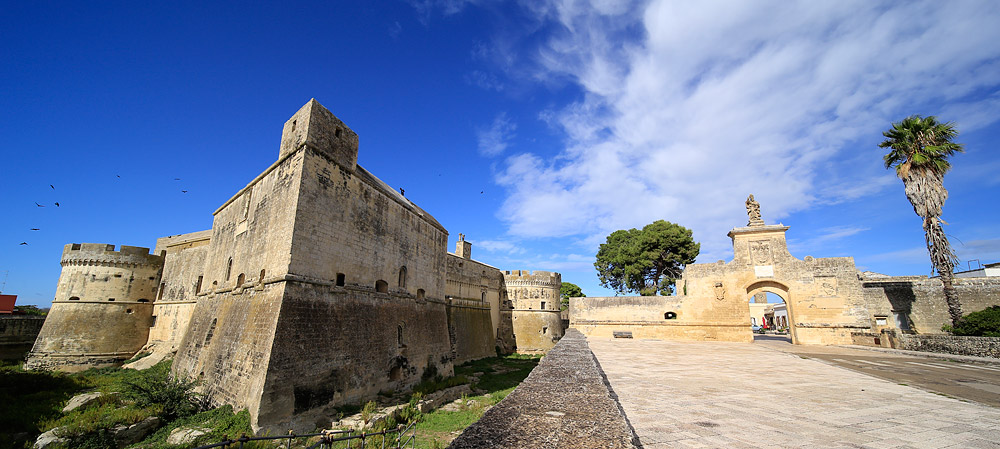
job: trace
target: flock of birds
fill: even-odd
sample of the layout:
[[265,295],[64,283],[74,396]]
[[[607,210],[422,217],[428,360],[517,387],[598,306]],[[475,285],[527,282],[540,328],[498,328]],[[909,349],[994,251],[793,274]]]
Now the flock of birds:
[[[33,203],[38,207],[46,207],[46,205],[35,202]],[[18,245],[23,246],[29,245],[28,242],[23,241]],[[400,194],[405,196],[405,192],[403,188],[399,188]],[[40,228],[30,228],[29,231],[40,231]],[[54,207],[61,207],[59,202],[54,202]],[[189,192],[188,190],[181,190],[181,193],[185,194]],[[50,184],[50,189],[55,190],[54,185]],[[180,181],[182,178],[174,178],[174,181]],[[116,178],[120,179],[121,177],[120,175],[116,175]],[[484,190],[479,193],[484,195]]]
[[[45,204],[41,204],[36,201],[34,203],[36,207],[43,208],[47,206]],[[23,241],[18,246],[27,246],[29,242]],[[53,203],[55,207],[62,207],[58,201]],[[29,231],[40,231],[40,228],[30,228]],[[51,184],[49,185],[52,190],[56,190],[55,186]],[[181,193],[185,194],[188,193],[188,190],[181,190]],[[174,181],[180,181],[182,178],[174,178]],[[121,177],[120,175],[116,175],[116,178],[120,179]]]

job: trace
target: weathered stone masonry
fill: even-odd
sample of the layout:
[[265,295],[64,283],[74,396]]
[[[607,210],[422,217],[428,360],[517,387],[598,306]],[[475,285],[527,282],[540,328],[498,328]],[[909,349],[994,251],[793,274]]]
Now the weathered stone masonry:
[[[148,261],[130,268],[144,278],[127,284],[98,284],[64,264],[60,295],[83,288],[82,300],[58,297],[31,359],[35,366],[53,367],[56,358],[67,368],[119,363],[141,348],[154,354],[136,363],[144,367],[175,353],[173,373],[198,378],[210,401],[249,410],[255,429],[308,430],[327,424],[335,406],[367,400],[383,390],[403,390],[419,382],[426,371],[451,376],[454,364],[512,350],[522,342],[514,338],[513,312],[503,274],[498,269],[471,259],[471,244],[461,235],[455,255],[447,252],[448,231],[430,215],[357,164],[358,135],[313,99],[285,122],[278,159],[214,212],[212,230],[160,238],[154,256],[143,248],[124,247],[122,253]],[[127,318],[112,316],[124,300],[135,300]],[[549,347],[562,333],[561,327],[533,330],[547,335]],[[104,245],[83,244],[85,251],[110,252]],[[553,306],[558,302],[558,273],[545,274],[556,285]],[[113,303],[103,300],[113,291],[123,291]],[[81,349],[58,343],[69,336]],[[108,327],[95,326],[94,318],[115,323]],[[545,350],[529,338],[524,348]]]

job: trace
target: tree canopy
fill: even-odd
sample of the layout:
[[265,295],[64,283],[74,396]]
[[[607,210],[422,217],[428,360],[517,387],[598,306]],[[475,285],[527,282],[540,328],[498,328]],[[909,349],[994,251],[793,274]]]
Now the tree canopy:
[[580,297],[587,297],[582,291],[581,287],[575,284],[567,282],[561,282],[560,293],[561,298]]
[[619,230],[608,235],[606,243],[600,245],[595,264],[601,285],[614,290],[619,294],[634,292],[642,295],[669,294],[674,283],[680,276],[685,265],[693,262],[699,253],[701,245],[693,240],[691,231],[685,227],[662,220],[658,220],[640,229]]
[[567,282],[562,282],[560,289],[560,310],[567,310],[569,303],[569,298],[574,297],[586,297],[579,286],[575,284]]

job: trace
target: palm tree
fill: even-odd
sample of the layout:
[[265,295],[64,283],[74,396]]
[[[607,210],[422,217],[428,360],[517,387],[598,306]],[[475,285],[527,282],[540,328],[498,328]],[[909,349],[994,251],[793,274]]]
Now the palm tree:
[[947,158],[957,152],[963,152],[963,145],[951,141],[959,134],[952,123],[939,123],[934,116],[924,117],[913,115],[893,124],[891,129],[882,133],[886,139],[878,147],[892,149],[884,156],[885,168],[895,167],[897,176],[903,181],[905,193],[918,216],[922,217],[926,243],[932,264],[941,277],[944,294],[953,326],[963,315],[953,287],[953,271],[957,258],[948,241],[943,229],[942,207],[949,194],[943,185],[943,175],[952,167]]

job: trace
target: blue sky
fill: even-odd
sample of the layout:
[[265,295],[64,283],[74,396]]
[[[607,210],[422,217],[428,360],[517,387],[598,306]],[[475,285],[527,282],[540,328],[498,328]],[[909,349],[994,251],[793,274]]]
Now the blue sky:
[[747,223],[743,200],[753,192],[767,222],[789,225],[789,247],[796,257],[854,256],[859,268],[893,275],[930,273],[921,227],[894,174],[881,166],[881,133],[891,122],[916,113],[955,122],[965,147],[944,182],[951,193],[943,214],[961,261],[1000,261],[1000,158],[996,149],[1000,127],[1000,6],[992,1],[837,2],[729,1],[686,2],[417,0],[286,4],[255,2],[120,2],[8,2],[0,19],[0,205],[0,283],[7,271],[5,293],[20,295],[19,304],[48,305],[55,292],[62,246],[75,241],[154,247],[156,237],[209,229],[213,211],[277,158],[282,123],[310,98],[316,98],[360,135],[359,163],[434,215],[451,232],[449,251],[461,232],[473,243],[473,257],[502,269],[549,269],[580,285],[588,296],[604,295],[592,266],[598,246],[609,232],[664,219],[690,227],[703,248],[699,263],[732,258],[727,230]]

